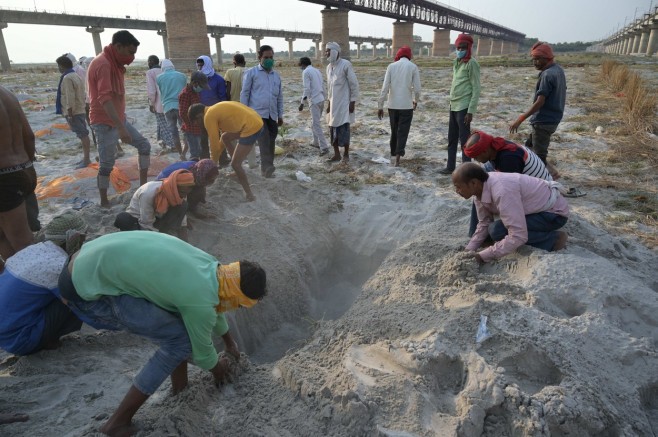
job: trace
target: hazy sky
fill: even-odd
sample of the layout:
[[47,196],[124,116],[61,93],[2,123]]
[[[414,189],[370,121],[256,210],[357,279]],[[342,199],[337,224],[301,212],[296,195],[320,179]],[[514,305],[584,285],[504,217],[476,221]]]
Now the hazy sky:
[[[590,41],[600,39],[632,20],[636,13],[638,18],[658,2],[650,0],[552,0],[545,2],[522,0],[446,0],[441,3],[459,9],[548,42]],[[316,32],[321,32],[321,6],[296,0],[205,0],[204,5],[208,24],[235,25]],[[8,28],[2,30],[11,60],[16,63],[52,61],[62,53],[70,52],[77,56],[94,56],[94,49],[91,35],[82,28],[55,26],[22,25],[9,23]],[[0,0],[0,8],[8,8],[112,16],[164,20],[164,0]],[[350,11],[349,20],[350,34],[362,36],[391,37],[393,20]],[[145,58],[152,53],[164,57],[161,37],[152,31],[132,31],[141,43],[136,58]],[[256,47],[250,37],[228,36],[222,39],[223,51],[227,53],[246,52]],[[432,41],[433,27],[415,24],[414,34],[421,35],[424,41]],[[261,42],[274,46],[275,50],[287,50],[288,45],[283,39],[269,38]],[[295,50],[305,50],[314,44],[310,41],[298,40],[295,44]],[[108,29],[100,35],[103,45],[108,44],[115,29]],[[214,40],[210,39],[211,51],[214,52]],[[452,32],[452,41],[456,38],[457,33]]]

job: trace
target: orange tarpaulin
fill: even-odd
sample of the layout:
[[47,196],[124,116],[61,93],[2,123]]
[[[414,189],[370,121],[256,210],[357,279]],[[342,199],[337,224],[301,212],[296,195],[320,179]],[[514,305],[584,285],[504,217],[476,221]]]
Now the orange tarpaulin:
[[[99,163],[92,163],[88,167],[72,171],[70,174],[54,178],[49,180],[45,177],[39,177],[37,183],[37,187],[35,191],[38,199],[58,197],[69,197],[73,195],[79,190],[80,186],[76,186],[75,182],[90,178],[96,178],[98,171]],[[115,161],[115,166],[109,178],[118,194],[127,191],[131,186],[131,180],[139,180],[139,171],[137,167],[137,157],[131,157]],[[173,163],[165,158],[157,157],[151,157],[151,163],[148,174],[149,177],[154,177],[167,166]]]
[[57,123],[51,125],[51,128],[60,129],[70,130],[70,126],[66,123]]
[[45,135],[47,134],[51,134],[52,132],[52,130],[48,128],[44,129],[43,129],[35,131],[34,134],[36,138],[40,138]]

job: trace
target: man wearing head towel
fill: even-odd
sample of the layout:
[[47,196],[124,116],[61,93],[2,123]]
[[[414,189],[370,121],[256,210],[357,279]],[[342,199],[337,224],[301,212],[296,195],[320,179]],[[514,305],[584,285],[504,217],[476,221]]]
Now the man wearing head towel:
[[342,159],[345,163],[349,161],[350,130],[350,124],[354,118],[355,103],[359,95],[359,86],[357,78],[351,63],[340,57],[341,49],[339,43],[331,42],[326,45],[325,57],[329,60],[326,71],[329,103],[327,110],[331,141],[334,151],[334,156],[327,161],[336,162],[341,160],[339,147],[344,147],[344,153]]
[[[457,56],[453,64],[453,79],[450,94],[450,109],[448,133],[448,158],[446,167],[439,172],[443,174],[451,174],[456,165],[456,153],[458,140],[463,150],[470,133],[470,124],[477,109],[480,93],[480,65],[472,56],[472,50],[473,40],[471,36],[466,34],[460,34],[455,43]],[[462,153],[462,163],[471,160]]]
[[174,395],[187,386],[187,360],[212,373],[215,383],[220,384],[229,372],[229,361],[225,358],[219,359],[213,343],[213,335],[222,336],[228,353],[239,360],[240,352],[230,333],[224,312],[254,305],[266,294],[266,273],[258,264],[244,261],[221,265],[216,258],[174,237],[162,233],[135,231],[104,235],[84,245],[72,258],[62,271],[59,280],[60,293],[70,307],[92,320],[147,338],[160,347],[137,375],[128,392],[117,409],[101,429],[103,433],[111,435],[132,435],[137,432],[131,421],[135,413],[170,374]]
[[399,49],[395,58],[395,62],[390,64],[387,68],[382,88],[378,102],[378,119],[383,119],[383,103],[388,97],[388,108],[391,131],[390,145],[391,155],[396,157],[395,166],[399,166],[401,156],[405,155],[406,144],[414,111],[420,98],[421,87],[418,67],[411,62],[412,55],[411,48],[404,46]]
[[558,179],[560,175],[554,167],[547,162],[548,149],[551,135],[555,132],[563,116],[566,97],[566,79],[563,69],[554,62],[554,56],[550,45],[544,42],[537,42],[531,49],[532,61],[539,74],[532,106],[516,120],[510,124],[509,131],[513,133],[517,132],[518,128],[525,119],[529,117],[532,131],[530,139],[531,145],[537,155],[546,165],[554,179]]

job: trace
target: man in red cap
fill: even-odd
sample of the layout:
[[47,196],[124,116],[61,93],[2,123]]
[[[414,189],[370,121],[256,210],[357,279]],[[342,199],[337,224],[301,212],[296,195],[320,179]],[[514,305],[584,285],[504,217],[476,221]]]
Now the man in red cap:
[[554,62],[554,56],[550,45],[544,42],[537,42],[531,49],[532,60],[535,68],[540,71],[536,87],[533,104],[529,109],[510,125],[509,129],[510,133],[515,133],[522,122],[529,117],[532,130],[530,139],[526,145],[532,147],[537,155],[546,165],[554,179],[558,179],[560,175],[554,167],[546,161],[551,136],[556,130],[563,116],[566,97],[566,79],[563,69]]
[[[457,56],[453,64],[453,79],[450,94],[450,113],[448,133],[448,159],[446,167],[439,172],[445,174],[451,174],[455,168],[456,161],[457,144],[459,140],[462,150],[470,134],[470,126],[473,116],[476,112],[480,94],[480,65],[472,56],[472,50],[473,40],[471,36],[466,34],[460,34],[455,43]],[[471,161],[462,152],[462,162]]]
[[400,157],[405,155],[406,144],[414,111],[420,98],[421,87],[418,67],[411,62],[412,54],[410,47],[404,46],[399,49],[395,58],[395,62],[390,64],[387,68],[383,85],[378,102],[378,118],[382,120],[384,100],[388,99],[388,108],[391,131],[390,145],[391,155],[396,157],[395,166],[399,166]]

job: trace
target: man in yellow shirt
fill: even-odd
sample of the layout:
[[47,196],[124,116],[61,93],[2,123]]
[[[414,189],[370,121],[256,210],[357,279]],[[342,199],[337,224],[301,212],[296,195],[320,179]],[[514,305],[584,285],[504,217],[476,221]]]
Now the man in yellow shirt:
[[[256,199],[251,190],[242,163],[252,149],[263,128],[263,122],[261,116],[254,110],[238,102],[227,101],[216,104],[208,108],[201,104],[193,104],[190,108],[188,114],[191,123],[203,124],[208,132],[211,159],[217,162],[222,151],[226,148],[231,156],[231,164],[245,192],[248,202]],[[231,143],[234,139],[238,141],[236,147]]]

